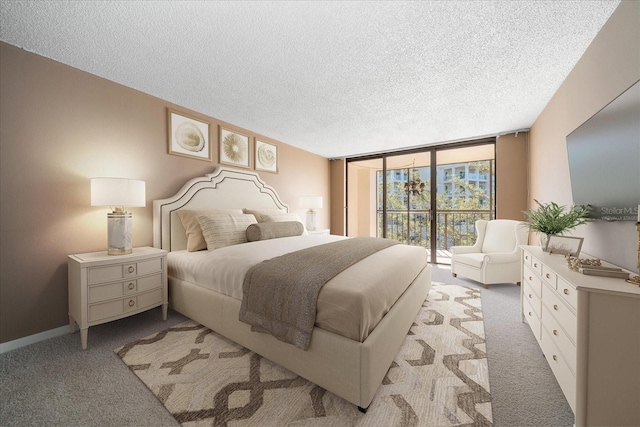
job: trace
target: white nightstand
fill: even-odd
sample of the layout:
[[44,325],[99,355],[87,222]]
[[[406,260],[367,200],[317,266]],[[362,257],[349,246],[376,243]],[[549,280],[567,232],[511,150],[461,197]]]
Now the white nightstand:
[[72,255],[68,255],[68,289],[70,330],[75,332],[75,323],[79,324],[82,349],[86,349],[88,327],[119,319],[148,310],[162,305],[162,319],[167,320],[168,299],[166,251],[149,247],[134,248],[131,254],[116,256],[109,256],[106,251]]
[[330,229],[317,229],[313,230],[307,230],[309,235],[329,235],[330,233]]

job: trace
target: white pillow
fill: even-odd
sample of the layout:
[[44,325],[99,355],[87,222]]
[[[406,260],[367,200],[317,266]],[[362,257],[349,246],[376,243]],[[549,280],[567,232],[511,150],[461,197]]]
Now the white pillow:
[[186,232],[187,238],[187,250],[191,252],[207,249],[207,244],[204,238],[200,224],[195,215],[204,215],[216,213],[242,214],[242,209],[225,209],[203,210],[184,210],[179,210],[176,212]]
[[210,251],[223,247],[247,242],[246,231],[248,226],[257,222],[255,216],[248,214],[227,214],[222,213],[216,214],[197,215],[196,217],[201,227],[203,235],[207,245],[207,249]]

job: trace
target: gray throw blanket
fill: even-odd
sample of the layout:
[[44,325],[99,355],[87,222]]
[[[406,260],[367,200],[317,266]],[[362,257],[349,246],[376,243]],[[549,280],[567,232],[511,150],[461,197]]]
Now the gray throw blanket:
[[268,332],[280,340],[294,345],[303,350],[308,350],[315,321],[318,294],[325,283],[347,268],[370,255],[383,249],[399,243],[395,240],[367,237],[356,237],[304,249],[267,260],[250,268],[245,277],[243,285],[243,297],[240,311],[239,320],[252,325],[252,331]]

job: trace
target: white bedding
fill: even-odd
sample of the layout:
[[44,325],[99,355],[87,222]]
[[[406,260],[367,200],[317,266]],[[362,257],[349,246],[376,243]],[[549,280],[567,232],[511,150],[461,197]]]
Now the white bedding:
[[[405,245],[395,245],[372,255],[337,275],[322,288],[318,297],[316,326],[361,342],[365,339],[427,263],[427,254],[424,248]],[[268,259],[308,247],[340,240],[347,237],[329,235],[305,235],[259,241],[225,247],[211,251],[188,252],[183,250],[168,253],[168,272],[170,276],[207,288],[239,300],[242,300],[242,286],[246,272],[254,265]]]

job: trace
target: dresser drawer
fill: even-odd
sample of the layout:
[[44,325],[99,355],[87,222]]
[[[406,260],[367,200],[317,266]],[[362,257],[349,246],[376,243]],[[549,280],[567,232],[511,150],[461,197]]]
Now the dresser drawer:
[[554,289],[557,289],[557,282],[558,278],[555,272],[552,271],[548,266],[544,265],[542,265],[542,277],[544,281]]
[[540,278],[534,271],[531,267],[525,265],[523,271],[523,276],[524,274],[523,280],[525,284],[529,284],[531,288],[538,296],[542,296],[542,282]]
[[529,283],[529,282],[525,281],[523,288],[523,297],[529,304],[534,310],[538,317],[541,317],[542,313],[542,304],[540,298],[538,294],[534,292]]
[[544,355],[548,362],[569,404],[574,412],[575,414],[576,392],[576,380],[574,375],[569,368],[561,353],[555,345],[553,340],[545,328],[543,326],[541,345]]
[[543,329],[545,329],[549,337],[554,343],[557,348],[562,355],[566,363],[574,375],[576,370],[576,348],[575,343],[569,336],[553,316],[547,307],[544,305],[542,314],[543,322]]
[[[559,325],[562,325],[562,327],[573,342],[576,342],[577,330],[577,320],[576,315],[562,299],[557,292],[545,286],[543,289],[542,301],[543,305],[554,318]],[[544,318],[544,322],[546,322],[546,318]]]
[[577,289],[561,278],[558,278],[558,287],[557,289],[558,293],[562,298],[565,301],[575,310],[577,309]]
[[531,265],[532,270],[538,275],[541,276],[542,274],[542,262],[537,259],[537,258],[532,256]]
[[533,257],[531,254],[525,251],[523,251],[523,264],[526,265],[531,266]]
[[541,323],[540,319],[531,305],[528,300],[524,299],[523,302],[523,312],[526,319],[537,341],[540,342],[541,338]]

